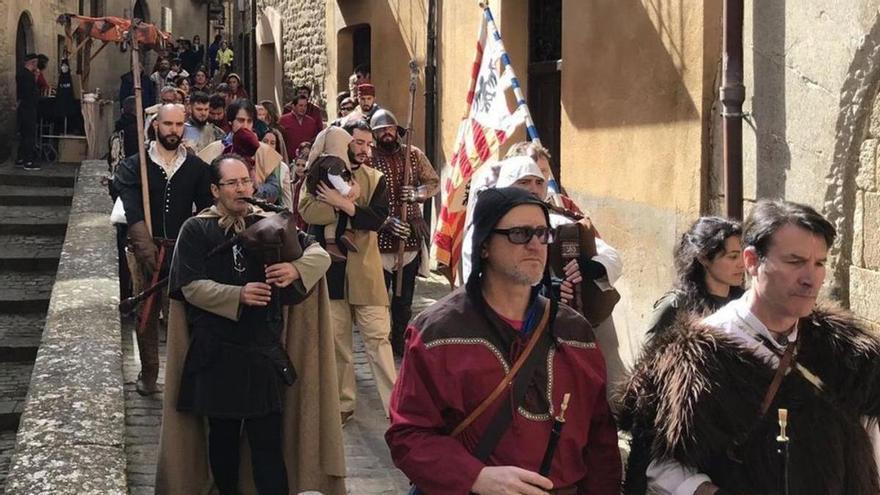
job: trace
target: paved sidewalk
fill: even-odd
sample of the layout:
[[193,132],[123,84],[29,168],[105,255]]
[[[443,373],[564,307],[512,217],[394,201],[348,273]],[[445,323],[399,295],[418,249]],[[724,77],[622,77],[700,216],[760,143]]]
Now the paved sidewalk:
[[[369,367],[360,336],[355,331],[355,351],[354,356],[358,398],[355,415],[343,430],[348,478],[346,482],[349,493],[359,495],[373,495],[406,493],[410,486],[404,475],[394,467],[384,440],[384,434],[388,424],[385,418]],[[123,322],[124,371],[126,410],[126,446],[129,492],[133,495],[148,495],[154,492],[155,466],[158,450],[158,435],[162,404],[162,394],[145,398],[136,393],[135,384],[139,368],[139,363],[133,336],[134,324],[130,320]],[[433,274],[429,279],[419,279],[412,311],[416,314],[448,292],[448,286],[443,278]],[[164,386],[164,361],[165,351],[163,334],[160,346],[161,365],[159,383]]]

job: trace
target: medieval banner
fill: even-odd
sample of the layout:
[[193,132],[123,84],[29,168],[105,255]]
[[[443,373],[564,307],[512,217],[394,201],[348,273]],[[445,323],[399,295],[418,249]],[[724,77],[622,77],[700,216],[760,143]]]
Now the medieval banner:
[[524,121],[527,110],[524,99],[517,97],[517,110],[510,112],[507,100],[507,91],[519,87],[490,11],[486,8],[481,22],[475,60],[472,67],[470,88],[467,94],[467,113],[459,127],[450,171],[445,181],[442,193],[442,206],[434,239],[437,250],[438,263],[445,266],[452,283],[455,279],[461,260],[461,246],[468,202],[469,183],[474,172],[485,163],[498,159],[499,148],[516,128]]

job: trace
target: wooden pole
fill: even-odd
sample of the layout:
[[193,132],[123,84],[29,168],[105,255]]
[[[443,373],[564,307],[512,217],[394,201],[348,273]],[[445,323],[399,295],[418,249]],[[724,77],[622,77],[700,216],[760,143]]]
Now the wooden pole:
[[[404,165],[404,186],[412,186],[412,167],[410,163],[412,135],[412,125],[414,112],[415,98],[415,93],[419,71],[418,66],[414,59],[409,62],[410,74],[410,83],[409,88],[410,98],[409,111],[407,123],[407,131],[405,139],[405,153],[403,161]],[[398,244],[396,281],[395,288],[395,296],[400,297],[402,292],[403,274],[406,243],[406,240],[400,239]],[[401,210],[401,220],[405,225],[408,220],[408,205],[404,203]]]
[[725,213],[729,218],[741,220],[743,215],[742,128],[742,106],[745,99],[745,88],[743,82],[743,19],[744,11],[743,0],[723,0],[723,42],[724,48],[722,74],[722,85],[720,89],[720,98],[722,105],[723,129],[723,156],[725,179]]
[[142,97],[141,76],[139,48],[135,32],[136,26],[133,22],[129,32],[131,43],[131,56],[133,83],[134,87],[136,108],[136,116],[138,135],[138,149],[140,168],[140,178],[144,218],[148,233],[152,236],[151,216],[149,190],[149,185],[147,169],[144,130],[144,113]]

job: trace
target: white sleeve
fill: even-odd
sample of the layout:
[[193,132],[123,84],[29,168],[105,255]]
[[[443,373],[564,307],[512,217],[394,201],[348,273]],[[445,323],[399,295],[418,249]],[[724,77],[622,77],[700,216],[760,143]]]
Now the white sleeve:
[[597,237],[596,242],[597,254],[592,259],[603,265],[606,270],[607,276],[594,281],[598,287],[604,291],[611,290],[622,274],[623,270],[622,261],[618,252],[603,240]]
[[646,472],[648,483],[648,493],[660,495],[693,495],[699,486],[706,482],[711,482],[710,478],[704,474],[698,473],[695,469],[684,466],[674,460],[660,461],[651,461]]
[[351,187],[341,176],[328,173],[327,177],[330,182],[338,192],[344,196],[348,195],[351,190]]

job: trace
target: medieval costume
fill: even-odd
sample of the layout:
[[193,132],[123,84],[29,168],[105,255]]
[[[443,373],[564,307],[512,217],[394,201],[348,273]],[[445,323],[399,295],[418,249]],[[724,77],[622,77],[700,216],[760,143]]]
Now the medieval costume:
[[[430,229],[422,215],[422,204],[439,192],[439,177],[424,153],[415,146],[411,146],[409,152],[398,141],[389,148],[379,142],[373,151],[370,164],[385,175],[388,189],[390,216],[400,220],[404,207],[408,213],[406,218],[411,234],[403,241],[388,227],[379,233],[379,243],[387,288],[393,292],[391,304],[391,343],[398,355],[402,355],[405,330],[412,316],[412,303],[417,275],[428,276]],[[383,127],[394,126],[398,128],[398,137],[405,132],[397,123],[395,116],[384,109],[374,115],[371,124],[374,133],[380,132]],[[403,191],[405,185],[420,191],[414,201],[405,201]],[[402,260],[397,259],[401,242],[405,243],[405,253]],[[397,288],[397,269],[403,269],[401,288]],[[410,183],[405,182],[406,168],[410,168]]]
[[210,144],[225,137],[226,133],[221,129],[208,121],[201,122],[190,116],[185,124],[183,138],[184,144],[197,154]]
[[[671,290],[654,303],[653,310],[647,326],[646,336],[651,337],[666,332],[675,322],[679,318],[693,309],[687,307],[685,293],[680,290]],[[697,316],[707,316],[717,311],[730,302],[741,297],[744,292],[742,288],[733,286],[726,297],[718,296],[707,292],[704,299],[708,310],[703,314]]]
[[[626,493],[676,493],[691,493],[704,482],[712,482],[726,493],[777,494],[783,472],[776,450],[776,437],[780,433],[776,410],[788,408],[788,436],[792,439],[788,467],[790,494],[832,494],[863,495],[880,493],[875,455],[878,436],[877,418],[880,414],[880,338],[839,310],[820,308],[801,320],[787,338],[778,340],[750,310],[751,291],[701,322],[681,318],[669,330],[653,337],[636,366],[622,396],[621,427],[633,433],[633,455],[646,461],[630,463],[626,485]],[[791,366],[783,366],[778,389],[770,386],[785,355],[789,355]]]
[[[166,387],[156,487],[159,494],[181,494],[208,493],[212,485],[208,458],[214,463],[215,449],[206,442],[213,427],[233,431],[226,441],[235,446],[241,437],[240,471],[234,455],[222,478],[212,480],[219,488],[223,482],[236,484],[242,493],[254,493],[255,485],[251,473],[260,478],[275,460],[264,451],[250,462],[249,448],[277,424],[280,429],[274,439],[282,452],[289,493],[314,490],[329,494],[344,494],[344,457],[335,386],[335,373],[326,286],[322,278],[330,259],[318,245],[299,234],[305,248],[302,257],[292,262],[301,276],[290,288],[306,298],[298,304],[281,308],[284,320],[274,327],[267,324],[267,308],[239,306],[239,290],[248,281],[264,281],[263,257],[242,247],[231,248],[208,258],[204,254],[261,218],[262,212],[254,208],[240,223],[222,215],[212,207],[185,224],[174,258],[170,284],[172,294],[166,370]],[[215,419],[245,420],[245,435]],[[297,378],[289,387],[291,380],[289,362]],[[247,423],[253,419],[256,429]]]
[[[392,387],[397,376],[389,339],[390,324],[388,310],[388,298],[382,271],[382,262],[377,242],[377,231],[382,225],[388,214],[387,188],[385,179],[380,172],[368,166],[349,162],[348,144],[352,139],[348,133],[336,126],[323,130],[311,151],[309,163],[322,154],[337,156],[350,164],[353,180],[357,182],[361,192],[359,198],[354,201],[356,213],[348,220],[354,232],[352,238],[358,252],[349,251],[345,261],[333,262],[327,274],[330,295],[336,347],[340,410],[345,417],[350,417],[355,408],[356,387],[352,354],[352,323],[356,324],[363,338],[378,393],[387,412]],[[311,233],[323,242],[323,226],[336,222],[337,215],[333,207],[317,199],[303,184],[300,193],[299,211],[305,221],[311,225]]]
[[301,144],[305,142],[312,143],[323,127],[320,120],[316,120],[307,114],[301,116],[292,111],[281,116],[278,123],[282,133],[287,150],[288,156],[295,156]]
[[[537,472],[542,462],[553,422],[565,394],[570,393],[567,416],[578,420],[569,422],[563,431],[548,475],[558,493],[613,495],[619,493],[621,469],[615,425],[606,399],[604,362],[587,320],[566,306],[559,306],[533,291],[530,307],[519,322],[502,317],[485,301],[481,286],[481,262],[479,253],[473,257],[474,270],[466,284],[422,312],[408,328],[405,358],[392,400],[392,424],[385,436],[395,463],[424,494],[468,494],[483,466],[514,466]],[[541,205],[538,200],[519,190],[510,188],[485,194],[486,215],[478,205],[479,224],[474,235],[474,246],[481,246],[503,216],[516,206],[527,204]],[[449,435],[492,393],[527,346],[532,335],[546,321],[536,324],[545,311],[550,311],[545,328],[532,352],[535,363],[529,373],[527,363],[513,379],[514,385],[491,404],[456,437]],[[511,408],[510,419],[494,446],[479,454],[485,437],[497,427],[500,409]],[[519,380],[525,380],[523,399],[515,400]],[[514,196],[499,191],[515,191]]]
[[[164,261],[159,268],[161,276],[166,273],[174,242],[182,225],[193,213],[193,204],[198,209],[206,208],[213,203],[207,165],[195,155],[188,155],[184,146],[178,146],[174,162],[164,163],[157,149],[158,143],[154,141],[149,146],[146,165],[149,190],[152,238],[148,232],[145,224],[142,197],[139,158],[136,154],[125,159],[117,169],[114,179],[114,185],[122,201],[128,228],[129,243],[128,258],[134,293],[139,293],[150,279],[149,263],[145,258],[155,256],[154,239],[161,245],[160,250],[165,249]],[[160,304],[153,304],[149,314],[142,313],[137,339],[141,363],[139,386],[144,391],[154,392],[159,369],[158,342],[158,316]]]
[[[515,156],[481,169],[476,176],[477,182],[472,182],[465,223],[465,233],[462,248],[462,260],[464,280],[468,279],[471,269],[470,265],[473,229],[472,220],[474,208],[478,201],[480,192],[488,188],[513,186],[521,179],[528,177],[543,179],[543,174],[535,161],[527,156]],[[588,272],[585,268],[581,269],[583,283],[593,284],[602,292],[615,291],[614,285],[621,276],[623,270],[621,257],[617,251],[600,237],[595,236],[596,254],[591,258],[580,256],[582,265],[590,265],[594,268]],[[600,321],[594,322],[594,334],[605,359],[609,386],[607,390],[610,398],[615,385],[624,379],[626,369],[618,350],[619,341],[612,315]],[[550,215],[550,223],[554,228],[564,225],[574,223],[573,219],[551,210]],[[555,279],[554,284],[560,284],[562,279]]]
[[[32,166],[37,157],[36,142],[38,119],[38,110],[39,90],[34,73],[22,64],[17,70],[15,78],[16,84],[16,120],[20,138],[16,163],[20,165]],[[38,55],[28,54],[25,58],[25,62],[36,59]]]

